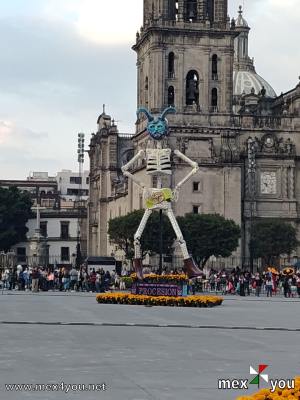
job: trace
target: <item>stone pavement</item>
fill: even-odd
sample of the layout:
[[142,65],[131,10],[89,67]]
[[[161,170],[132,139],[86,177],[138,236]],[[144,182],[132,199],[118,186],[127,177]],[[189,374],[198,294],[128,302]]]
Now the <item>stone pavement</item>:
[[[95,295],[50,293],[32,294],[5,294],[0,297],[0,399],[7,400],[35,399],[40,400],[90,399],[125,400],[234,400],[239,393],[217,390],[218,378],[249,378],[249,365],[255,367],[261,363],[270,365],[268,371],[271,378],[290,378],[300,373],[299,343],[300,331],[299,311],[300,303],[299,299],[265,298],[250,298],[226,297],[223,306],[210,309],[170,308],[96,304]],[[61,391],[49,392],[7,392],[4,384],[54,384],[62,382],[69,384],[107,384],[107,391],[90,392],[70,391],[67,395]]]

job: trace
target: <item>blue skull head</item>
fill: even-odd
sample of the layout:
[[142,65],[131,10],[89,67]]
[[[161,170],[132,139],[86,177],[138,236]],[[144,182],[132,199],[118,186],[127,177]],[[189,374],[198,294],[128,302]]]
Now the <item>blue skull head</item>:
[[160,140],[168,134],[168,122],[165,116],[170,113],[174,113],[176,112],[175,108],[171,107],[166,108],[158,118],[154,118],[147,109],[143,108],[138,109],[137,111],[137,115],[142,112],[146,115],[148,119],[147,130],[152,139],[159,140]]
[[155,120],[153,121],[148,123],[147,128],[148,133],[149,133],[152,138],[157,140],[162,139],[162,137],[166,135],[168,131],[168,127],[166,123],[164,121],[160,120]]

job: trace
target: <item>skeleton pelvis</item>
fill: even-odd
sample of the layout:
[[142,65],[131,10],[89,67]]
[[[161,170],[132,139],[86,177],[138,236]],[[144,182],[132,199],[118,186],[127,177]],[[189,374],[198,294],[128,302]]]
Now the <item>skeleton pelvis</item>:
[[161,205],[165,202],[171,202],[173,199],[173,193],[171,189],[167,188],[157,189],[151,188],[145,190],[144,195],[145,204],[148,209],[157,208],[155,207]]

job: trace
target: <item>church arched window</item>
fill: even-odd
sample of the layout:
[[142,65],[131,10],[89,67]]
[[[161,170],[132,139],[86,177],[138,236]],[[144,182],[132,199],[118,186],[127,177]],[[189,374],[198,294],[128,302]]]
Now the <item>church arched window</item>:
[[175,57],[173,52],[170,52],[168,56],[168,78],[174,78],[175,76]]
[[191,22],[196,20],[197,18],[197,0],[186,0],[186,5],[185,10],[186,18],[184,18],[188,21],[192,21]]
[[189,71],[186,77],[186,105],[195,105],[193,104],[199,105],[199,76],[197,72],[198,71],[192,70],[190,71]]
[[171,85],[168,89],[168,106],[174,106],[175,104],[175,96],[174,87],[172,86]]
[[218,57],[215,53],[212,57],[212,79],[214,80],[218,80]]
[[215,1],[213,0],[207,0],[206,5],[206,15],[208,19],[212,22],[214,21],[215,7]]
[[211,106],[212,112],[218,112],[218,90],[217,88],[213,88],[211,94]]

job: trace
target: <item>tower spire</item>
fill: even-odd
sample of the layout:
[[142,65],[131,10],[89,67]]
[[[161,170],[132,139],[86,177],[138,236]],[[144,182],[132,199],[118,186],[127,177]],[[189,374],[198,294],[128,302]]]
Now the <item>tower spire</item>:
[[235,39],[235,63],[241,65],[247,65],[248,69],[253,69],[253,61],[249,58],[248,51],[248,41],[250,28],[246,20],[243,15],[244,11],[242,5],[240,5],[238,11],[238,16],[235,22],[236,28],[240,35]]

